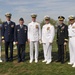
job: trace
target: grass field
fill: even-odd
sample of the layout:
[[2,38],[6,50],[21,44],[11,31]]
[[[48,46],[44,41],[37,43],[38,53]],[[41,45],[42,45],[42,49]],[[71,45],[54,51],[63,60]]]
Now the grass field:
[[[40,45],[39,52],[39,62],[37,64],[33,62],[31,65],[29,62],[29,47],[27,44],[26,51],[26,60],[23,64],[23,62],[19,63],[17,63],[17,59],[16,54],[17,56],[17,50],[14,50],[14,57],[15,57],[13,62],[4,62],[0,63],[0,75],[75,75],[75,68],[72,68],[70,64],[69,66],[67,63],[68,61],[64,63],[66,64],[63,64],[55,62],[57,58],[57,46],[55,41],[54,40],[53,46],[52,55],[53,59],[52,63],[51,63],[48,65],[47,65],[44,63],[42,63],[43,57],[43,52],[42,45]],[[2,58],[4,61],[4,54],[5,56],[4,51],[4,47],[2,44]],[[67,53],[67,58],[68,56],[68,51]]]

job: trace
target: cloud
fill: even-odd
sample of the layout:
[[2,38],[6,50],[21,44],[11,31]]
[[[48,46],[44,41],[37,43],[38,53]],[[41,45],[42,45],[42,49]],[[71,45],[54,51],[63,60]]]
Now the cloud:
[[13,8],[13,10],[18,12],[19,13],[24,13],[28,11],[24,6],[21,6]]
[[75,7],[75,1],[73,0],[7,0],[3,1],[5,0],[0,0],[0,7],[1,11],[0,9],[1,13],[0,11],[1,15],[1,18],[5,19],[2,17],[4,17],[4,13],[9,12],[10,12],[14,15],[12,17],[14,18],[12,19],[18,22],[19,17],[21,17],[21,16],[26,19],[27,24],[31,19],[30,16],[31,13],[37,13],[38,15],[38,17],[37,17],[40,22],[46,14],[47,15],[48,15],[52,18],[57,19],[58,16],[61,15],[65,16],[67,19],[67,16],[72,14],[75,15],[75,11],[74,13]]
[[3,11],[1,10],[0,10],[1,13]]
[[3,2],[7,5],[21,5],[34,4],[39,2],[41,1],[35,0],[31,1],[33,0],[4,0],[6,1],[1,1]]

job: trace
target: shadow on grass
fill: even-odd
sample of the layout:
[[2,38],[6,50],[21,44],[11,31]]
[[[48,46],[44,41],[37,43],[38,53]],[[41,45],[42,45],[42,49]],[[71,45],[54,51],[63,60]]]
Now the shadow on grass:
[[[58,56],[58,52],[52,52],[52,62],[56,61]],[[39,58],[37,59],[42,60],[44,59],[44,57],[43,50],[40,50],[39,53]],[[29,55],[29,52],[26,52],[25,55],[25,59],[27,62],[30,58]],[[66,61],[70,60],[69,59],[69,52],[67,50],[66,55]],[[18,55],[14,55],[13,58],[14,60],[18,60]],[[5,61],[4,55],[2,58],[3,61]]]

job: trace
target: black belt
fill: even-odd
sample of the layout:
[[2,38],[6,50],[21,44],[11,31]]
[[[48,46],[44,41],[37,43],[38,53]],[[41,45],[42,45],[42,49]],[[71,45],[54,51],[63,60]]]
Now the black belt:
[[75,36],[69,36],[69,38],[75,37]]

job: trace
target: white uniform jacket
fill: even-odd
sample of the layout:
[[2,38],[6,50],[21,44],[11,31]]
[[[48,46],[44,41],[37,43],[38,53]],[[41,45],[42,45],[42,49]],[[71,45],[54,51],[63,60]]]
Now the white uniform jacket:
[[55,32],[54,26],[49,23],[50,24],[45,24],[42,29],[42,43],[52,43],[54,38]]
[[69,35],[67,36],[71,37],[75,37],[75,22],[73,25],[69,25],[68,27],[68,31]]
[[31,41],[37,41],[41,40],[41,31],[40,24],[37,22],[32,22],[28,24],[28,39]]

